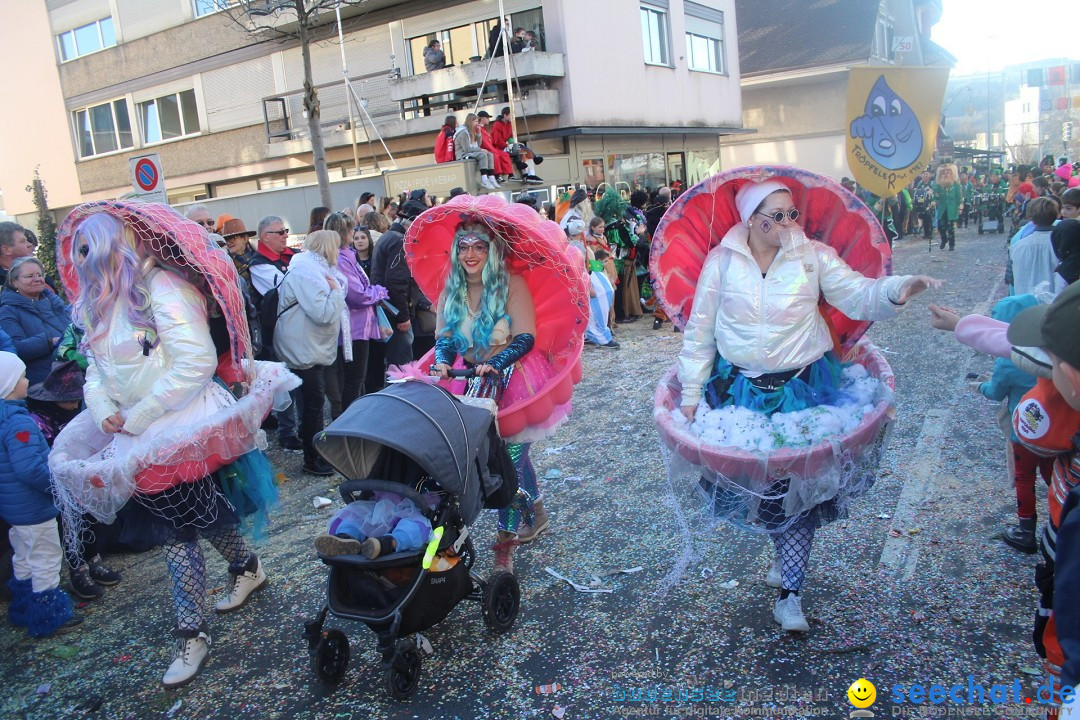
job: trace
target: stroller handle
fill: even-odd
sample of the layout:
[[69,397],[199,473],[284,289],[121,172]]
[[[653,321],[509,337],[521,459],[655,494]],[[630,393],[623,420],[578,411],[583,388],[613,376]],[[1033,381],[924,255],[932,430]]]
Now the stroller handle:
[[414,503],[421,513],[430,518],[436,513],[428,507],[427,502],[421,494],[411,487],[400,483],[374,479],[361,479],[357,480],[347,480],[338,487],[343,499],[346,503],[354,501],[353,493],[359,493],[365,491],[378,491],[394,493],[409,499]]
[[[476,372],[475,368],[469,368],[467,369],[450,369],[448,372],[448,377],[453,378],[470,379],[476,376]],[[434,373],[436,367],[434,364],[429,367],[430,371]]]

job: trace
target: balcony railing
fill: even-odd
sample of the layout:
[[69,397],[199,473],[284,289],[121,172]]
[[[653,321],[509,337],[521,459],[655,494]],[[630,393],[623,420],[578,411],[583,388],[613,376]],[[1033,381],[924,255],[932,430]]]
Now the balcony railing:
[[[350,78],[353,87],[364,103],[368,114],[383,137],[398,137],[436,131],[442,124],[444,114],[473,109],[477,104],[495,114],[507,101],[504,66],[501,58],[495,58],[486,84],[483,73],[488,72],[488,60],[404,78],[393,77],[387,72],[371,73]],[[524,114],[531,115],[557,115],[559,111],[559,91],[549,88],[547,78],[563,77],[564,71],[563,55],[559,54],[532,52],[512,56],[516,74],[521,82],[521,93],[514,95]],[[294,143],[311,140],[303,100],[303,91],[298,91],[263,99],[264,122],[270,154],[276,156],[298,151]],[[350,143],[349,109],[344,81],[316,86],[320,105],[320,127],[329,147]],[[358,141],[375,140],[369,122],[353,107],[353,117]]]
[[[492,60],[481,60],[405,77],[391,79],[389,83],[389,95],[392,100],[405,101],[444,94],[460,94],[475,91],[483,85],[494,84],[505,85],[506,80],[505,65],[503,57],[497,57]],[[531,81],[541,78],[560,78],[565,76],[565,63],[563,54],[534,51],[510,55],[513,73],[519,81]]]

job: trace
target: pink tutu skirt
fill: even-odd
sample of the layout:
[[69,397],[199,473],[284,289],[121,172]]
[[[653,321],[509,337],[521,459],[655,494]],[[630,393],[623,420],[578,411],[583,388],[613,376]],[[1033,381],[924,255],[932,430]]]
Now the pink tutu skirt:
[[266,447],[265,435],[259,427],[278,398],[299,385],[299,379],[279,363],[255,362],[255,379],[246,395],[238,400],[216,382],[208,382],[202,393],[182,408],[167,412],[139,436],[107,435],[95,423],[89,411],[83,411],[58,434],[49,460],[56,494],[61,503],[108,523],[133,494],[154,495],[187,483],[195,483],[254,449]]
[[[560,368],[553,365],[542,352],[531,351],[515,364],[508,383],[499,400],[498,428],[501,436],[507,443],[529,443],[549,437],[568,419],[572,411],[571,399],[574,382],[581,378],[580,357]],[[456,395],[467,395],[467,381],[459,379],[441,380],[439,384]],[[454,364],[454,369],[465,369],[465,362],[459,355]]]

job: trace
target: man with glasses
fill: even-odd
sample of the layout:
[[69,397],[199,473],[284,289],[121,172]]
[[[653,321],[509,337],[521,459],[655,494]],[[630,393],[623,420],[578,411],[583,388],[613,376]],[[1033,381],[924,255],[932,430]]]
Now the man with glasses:
[[257,228],[258,241],[257,252],[265,261],[253,265],[250,269],[252,284],[257,293],[261,296],[279,284],[295,251],[287,247],[289,231],[282,219],[276,216],[266,216],[259,221]]
[[215,231],[215,219],[213,214],[207,206],[203,204],[195,204],[186,209],[184,214],[187,219],[200,225],[205,229],[207,233],[211,233]]
[[[272,289],[278,286],[282,280],[295,251],[287,247],[287,241],[289,230],[282,219],[276,216],[265,216],[259,222],[257,228],[258,244],[255,255],[249,267],[251,284],[261,303],[263,296]],[[300,407],[301,395],[298,388],[290,393],[293,403],[283,411],[275,413],[277,419],[279,444],[288,452],[303,453],[303,445],[297,435],[298,424],[297,419],[302,411]],[[272,346],[268,343],[264,343],[264,356],[268,359],[275,359]]]

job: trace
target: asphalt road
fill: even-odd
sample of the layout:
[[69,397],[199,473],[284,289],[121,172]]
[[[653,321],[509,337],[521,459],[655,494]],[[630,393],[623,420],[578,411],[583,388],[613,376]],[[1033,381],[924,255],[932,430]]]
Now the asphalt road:
[[[212,619],[213,654],[202,675],[188,688],[167,693],[158,682],[169,658],[172,610],[164,564],[158,552],[109,558],[126,579],[88,607],[84,630],[37,643],[4,624],[0,629],[3,718],[455,718],[770,717],[849,717],[848,686],[862,676],[877,686],[876,717],[914,715],[928,706],[892,702],[897,692],[935,683],[985,691],[986,702],[950,708],[995,718],[1036,709],[1039,665],[1030,643],[1034,559],[1011,550],[994,537],[1011,519],[1015,501],[1004,471],[1004,440],[994,420],[996,407],[967,388],[966,374],[989,372],[992,362],[929,327],[926,305],[932,301],[984,313],[1002,291],[1003,235],[977,236],[973,229],[960,232],[956,252],[929,252],[923,239],[902,239],[895,252],[896,273],[927,273],[947,280],[945,289],[917,298],[900,318],[873,326],[869,337],[886,351],[897,377],[898,415],[878,484],[853,507],[852,517],[818,532],[803,600],[812,628],[806,636],[786,636],[771,620],[775,592],[761,581],[771,555],[767,538],[727,529],[689,536],[676,526],[652,415],[652,390],[679,350],[680,337],[668,326],[653,332],[647,320],[618,329],[622,350],[587,349],[572,420],[554,439],[534,446],[533,456],[552,517],[552,532],[518,553],[523,608],[515,629],[500,637],[487,632],[476,604],[463,603],[426,636],[435,651],[425,658],[420,685],[410,702],[396,703],[386,694],[370,630],[356,623],[330,620],[352,640],[352,661],[343,684],[330,691],[314,682],[301,630],[324,599],[326,574],[310,544],[340,503],[332,482],[300,474],[299,458],[270,453],[285,474],[284,505],[260,554],[272,584],[240,612]],[[485,515],[474,531],[482,539],[477,568],[491,568],[492,517]],[[547,566],[587,586],[595,576],[612,593],[582,594],[544,571]],[[688,548],[700,556],[664,594],[658,590]],[[1023,697],[1011,707],[990,703],[992,684],[1015,686]],[[212,586],[226,583],[225,565],[206,545]],[[331,510],[313,509],[316,494],[335,499]],[[560,685],[553,694],[537,694],[537,686]],[[604,573],[638,567],[642,571],[617,576]],[[949,702],[929,709],[949,713]]]

